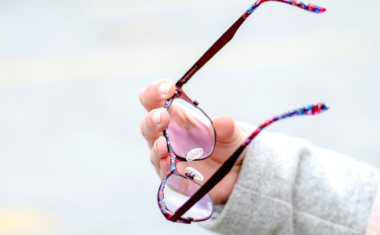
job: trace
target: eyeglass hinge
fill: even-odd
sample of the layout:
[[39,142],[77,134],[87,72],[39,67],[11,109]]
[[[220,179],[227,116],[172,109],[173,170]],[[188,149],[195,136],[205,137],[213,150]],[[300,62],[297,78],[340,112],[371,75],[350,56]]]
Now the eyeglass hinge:
[[195,100],[193,102],[194,105],[198,106],[199,102]]
[[175,89],[174,96],[179,97],[181,95],[182,91],[183,90],[179,87],[176,87]]

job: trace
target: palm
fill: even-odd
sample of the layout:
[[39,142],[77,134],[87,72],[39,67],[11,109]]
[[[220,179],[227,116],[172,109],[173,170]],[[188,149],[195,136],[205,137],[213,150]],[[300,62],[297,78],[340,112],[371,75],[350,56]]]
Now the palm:
[[[182,120],[184,127],[191,128],[191,114],[186,110],[173,106],[171,111],[178,112],[178,116],[173,118],[163,107],[165,100],[171,98],[174,94],[175,86],[173,82],[169,81],[159,81],[151,84],[140,92],[139,98],[141,103],[149,113],[146,116],[141,123],[141,131],[151,150],[150,157],[152,163],[160,177],[163,178],[166,173],[169,169],[170,162],[168,156],[168,151],[165,139],[162,134],[163,130],[168,127],[171,120]],[[202,184],[208,180],[232,154],[241,144],[244,140],[246,136],[236,125],[232,118],[226,115],[221,115],[213,119],[213,123],[216,133],[216,144],[212,155],[206,159],[201,161],[187,162],[181,162],[177,164],[177,169],[183,175],[185,167],[190,166],[194,168],[202,174],[205,179],[199,184]],[[242,155],[235,164],[231,171],[210,191],[214,204],[222,204],[226,202],[238,177],[242,160]]]

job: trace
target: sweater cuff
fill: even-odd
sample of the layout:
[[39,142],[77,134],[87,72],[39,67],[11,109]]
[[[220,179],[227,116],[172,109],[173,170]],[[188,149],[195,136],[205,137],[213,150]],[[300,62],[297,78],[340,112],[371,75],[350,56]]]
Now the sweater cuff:
[[[272,189],[278,185],[268,185],[269,181],[261,180],[271,178],[266,170],[271,163],[270,161],[258,163],[257,159],[271,159],[266,157],[276,155],[272,152],[272,148],[268,148],[266,141],[268,133],[262,131],[252,142],[248,147],[245,155],[239,177],[229,198],[226,204],[214,207],[214,213],[210,219],[200,224],[209,230],[223,234],[273,234],[274,230],[278,229],[286,234],[292,233],[286,230],[291,229],[288,225],[292,223],[292,208],[291,204],[280,199],[276,196],[284,195],[281,189],[275,190],[277,195],[264,194],[251,185],[259,185],[263,188]],[[241,129],[249,135],[257,128],[249,124],[242,123],[238,123]],[[277,174],[271,174],[277,179],[282,179]],[[275,180],[281,184],[288,185],[288,183],[280,182],[282,180]],[[289,200],[292,194],[287,193]],[[256,175],[251,173],[256,171]]]
[[[375,197],[378,190],[379,178],[378,172],[368,165],[357,162],[339,153],[315,147],[305,140],[280,134],[274,134],[263,131],[250,144],[245,155],[238,179],[226,204],[222,206],[216,206],[214,214],[209,220],[202,223],[203,227],[222,234],[331,234],[354,235],[365,234],[367,228],[368,235],[378,234],[380,222],[380,195],[378,195],[375,204]],[[240,128],[248,133],[252,133],[256,128],[248,124],[239,123]],[[367,222],[373,206],[370,222]]]

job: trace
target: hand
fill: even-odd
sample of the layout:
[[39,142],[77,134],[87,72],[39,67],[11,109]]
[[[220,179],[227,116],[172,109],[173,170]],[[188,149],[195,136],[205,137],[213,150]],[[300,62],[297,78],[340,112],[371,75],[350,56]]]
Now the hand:
[[[140,102],[146,109],[149,112],[141,122],[141,133],[145,138],[151,151],[150,158],[153,166],[162,180],[169,168],[170,162],[168,156],[168,152],[165,138],[162,133],[165,128],[169,125],[170,119],[169,113],[163,108],[166,99],[171,98],[174,94],[175,86],[172,81],[167,80],[154,82],[142,90],[139,95]],[[235,123],[231,116],[223,114],[213,118],[213,123],[216,133],[216,144],[212,155],[208,158],[202,161],[186,162],[181,162],[177,164],[177,169],[183,176],[185,167],[190,166],[200,172],[205,178],[203,182],[206,182],[234,152],[240,146],[247,136]],[[231,193],[239,175],[244,154],[243,152],[232,169],[210,192],[212,198],[215,205],[226,203]],[[176,106],[170,107],[177,112],[187,112]]]

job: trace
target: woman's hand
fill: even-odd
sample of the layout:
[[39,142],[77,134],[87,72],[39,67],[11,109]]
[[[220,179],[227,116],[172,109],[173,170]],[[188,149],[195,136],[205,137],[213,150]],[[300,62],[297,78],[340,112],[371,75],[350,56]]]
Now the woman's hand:
[[[165,138],[162,133],[165,128],[169,125],[170,119],[169,113],[164,108],[165,100],[171,98],[174,94],[175,86],[172,81],[167,80],[154,82],[142,90],[139,95],[140,102],[146,109],[149,112],[141,122],[141,133],[145,138],[151,151],[150,156],[151,161],[162,180],[169,168],[170,162],[168,156],[168,152]],[[200,172],[205,178],[203,182],[207,181],[233,153],[242,143],[247,136],[235,123],[230,116],[224,114],[218,116],[213,119],[213,123],[216,134],[216,144],[212,155],[208,158],[202,161],[186,162],[181,162],[177,164],[177,170],[183,175],[185,167],[190,166]],[[209,192],[215,205],[226,203],[230,195],[237,180],[240,170],[244,153],[243,153],[236,162],[232,170]],[[185,112],[187,111],[176,106],[171,107],[176,112]],[[187,113],[182,116],[189,116]]]

